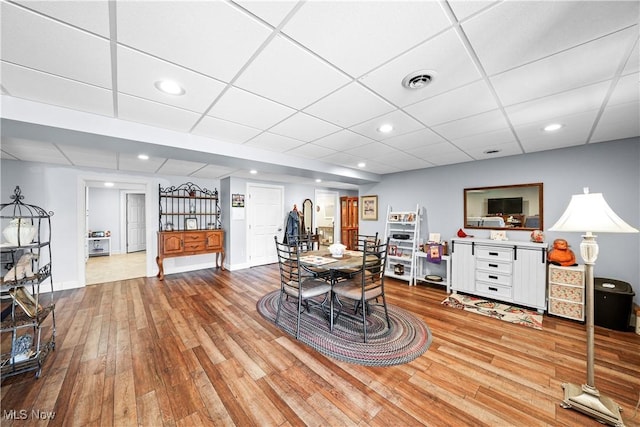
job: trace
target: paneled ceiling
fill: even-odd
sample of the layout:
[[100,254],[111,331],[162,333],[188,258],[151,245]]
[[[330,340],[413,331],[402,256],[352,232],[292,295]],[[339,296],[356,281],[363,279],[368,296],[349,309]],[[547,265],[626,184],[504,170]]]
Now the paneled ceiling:
[[[165,1],[1,1],[2,158],[132,172],[214,178],[248,175],[255,168],[262,179],[311,183],[319,177],[326,186],[348,187],[378,180],[383,174],[640,136],[639,1]],[[402,86],[403,79],[413,71],[432,77],[429,83],[415,90]],[[185,91],[182,95],[165,94],[155,84],[165,79],[176,81]],[[542,129],[553,122],[563,126],[551,133]],[[379,130],[384,123],[394,127],[386,134]],[[136,158],[139,152],[151,156],[145,162]]]

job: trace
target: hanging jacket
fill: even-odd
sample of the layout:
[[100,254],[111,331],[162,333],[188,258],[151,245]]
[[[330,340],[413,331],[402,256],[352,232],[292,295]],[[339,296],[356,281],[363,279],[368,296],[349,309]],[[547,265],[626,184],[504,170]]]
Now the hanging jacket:
[[298,236],[299,232],[300,220],[298,212],[293,210],[288,213],[285,230],[285,235],[283,241],[284,242],[292,245],[297,243],[295,240],[290,242],[289,240],[289,236]]

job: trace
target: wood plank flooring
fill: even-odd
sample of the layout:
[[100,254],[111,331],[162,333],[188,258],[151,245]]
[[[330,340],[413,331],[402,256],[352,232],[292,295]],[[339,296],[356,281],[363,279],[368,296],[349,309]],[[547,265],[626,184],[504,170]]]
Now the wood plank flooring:
[[[542,332],[442,306],[445,290],[426,286],[408,287],[405,282],[387,280],[388,302],[411,311],[427,323],[434,335],[430,350],[409,364],[386,368],[357,366],[327,358],[280,331],[256,313],[256,303],[263,294],[279,288],[276,264],[232,272],[213,269],[167,276],[163,282],[153,278],[130,279],[56,293],[58,342],[38,380],[30,373],[6,379],[1,386],[1,425],[100,426],[198,426],[202,425],[271,426],[315,425],[320,426],[599,426],[597,422],[577,412],[560,408],[563,382],[583,383],[586,378],[585,325],[545,315]],[[596,327],[596,386],[623,407],[626,426],[640,426],[640,413],[631,420],[640,392],[640,336]]]

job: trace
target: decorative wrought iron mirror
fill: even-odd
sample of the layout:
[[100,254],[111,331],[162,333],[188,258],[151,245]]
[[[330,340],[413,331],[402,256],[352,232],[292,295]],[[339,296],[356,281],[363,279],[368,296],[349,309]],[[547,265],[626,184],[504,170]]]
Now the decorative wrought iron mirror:
[[309,199],[304,199],[302,206],[302,231],[306,233],[308,231],[312,231],[313,225],[313,202]]
[[468,188],[464,189],[464,227],[475,229],[505,229],[528,230],[543,230],[543,183],[532,183],[503,186]]

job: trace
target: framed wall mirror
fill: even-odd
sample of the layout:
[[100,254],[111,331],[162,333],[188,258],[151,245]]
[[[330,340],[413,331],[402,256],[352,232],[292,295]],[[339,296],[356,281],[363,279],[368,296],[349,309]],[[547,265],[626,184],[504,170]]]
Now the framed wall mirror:
[[504,229],[543,230],[543,183],[522,184],[488,187],[464,188],[464,228],[481,229]]
[[310,232],[313,228],[313,202],[308,198],[303,201],[302,208],[302,229],[301,231],[305,233],[309,231]]

